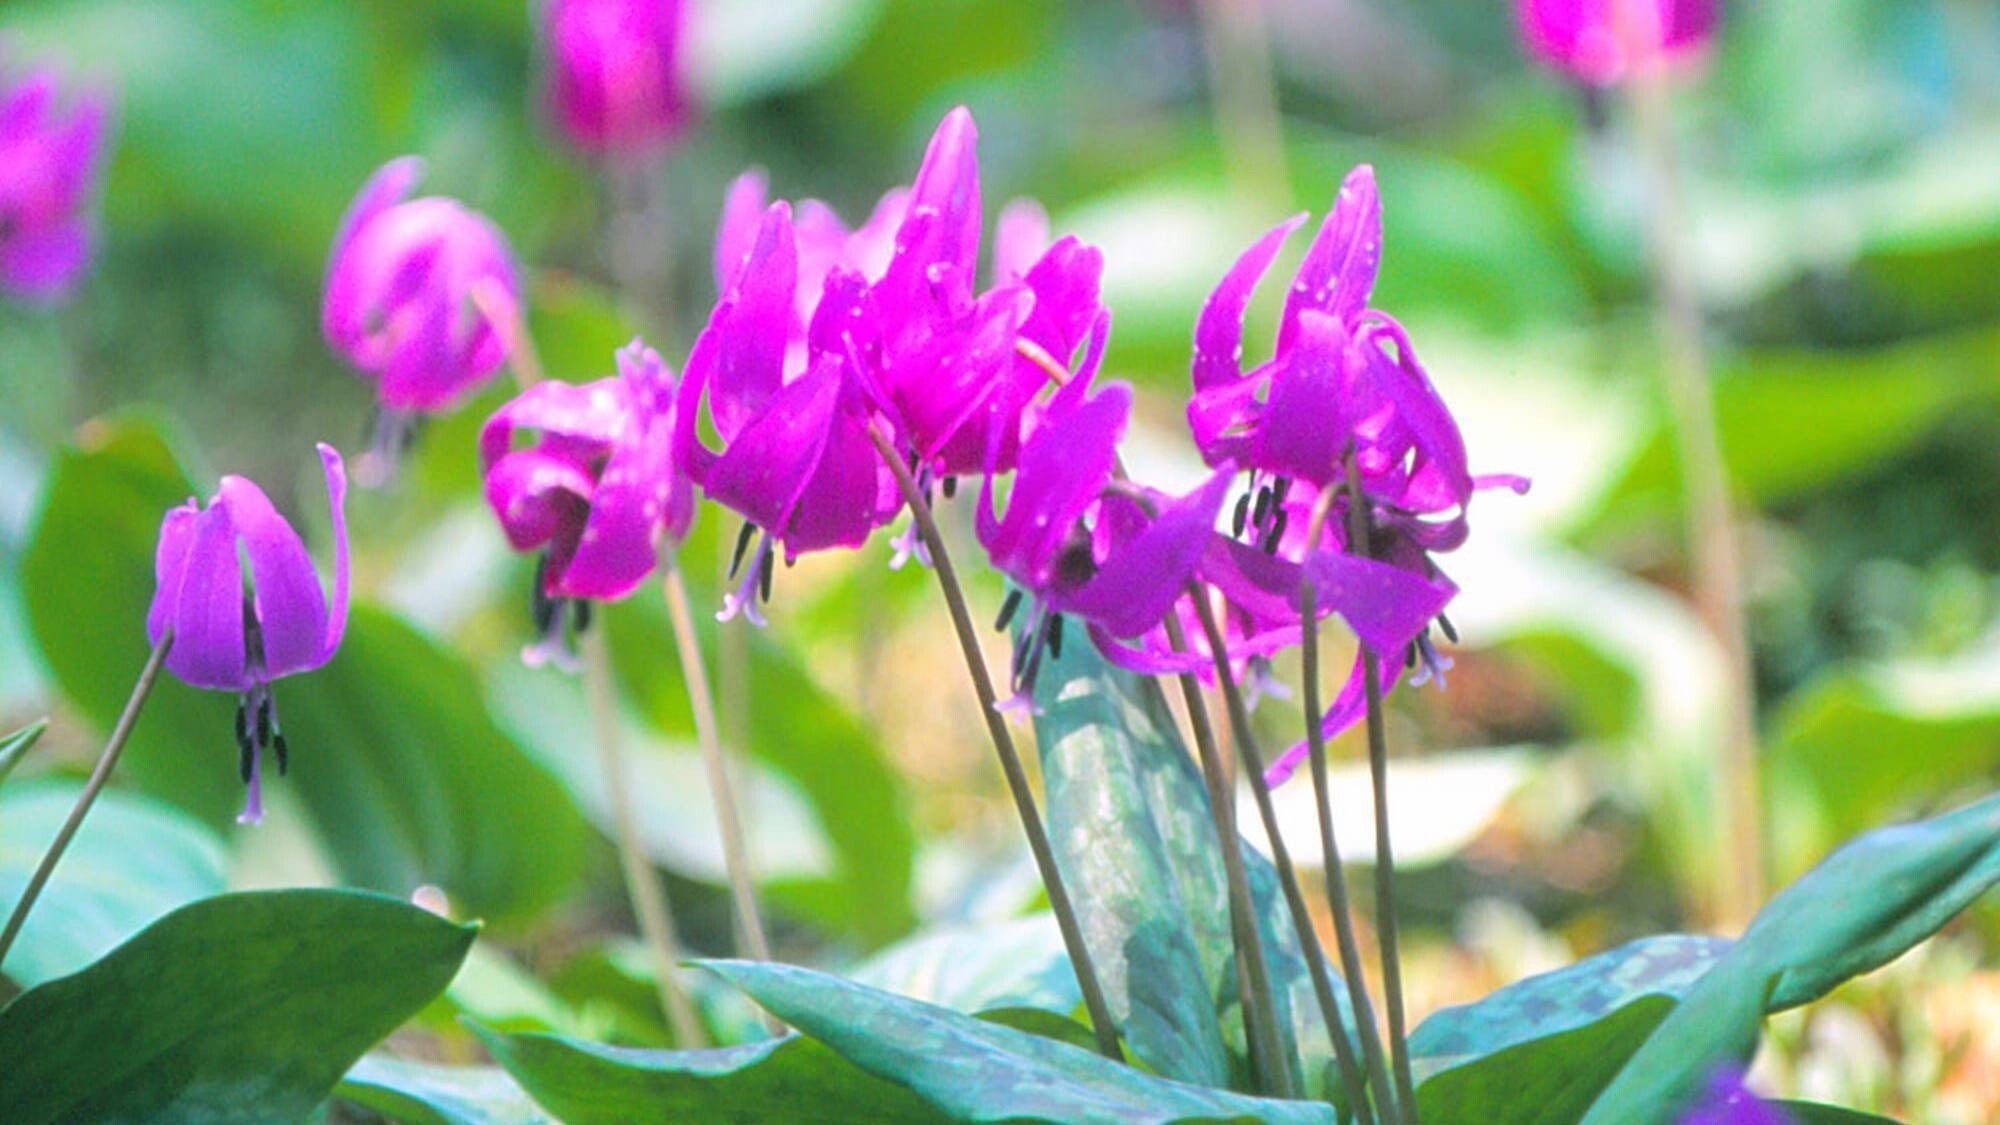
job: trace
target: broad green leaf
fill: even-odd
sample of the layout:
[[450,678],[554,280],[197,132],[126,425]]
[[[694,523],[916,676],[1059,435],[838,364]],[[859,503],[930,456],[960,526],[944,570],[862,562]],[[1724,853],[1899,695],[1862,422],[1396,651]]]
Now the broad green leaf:
[[1443,1009],[1424,1020],[1411,1035],[1410,1047],[1419,1078],[1419,1106],[1425,1118],[1442,1121],[1477,1119],[1495,1124],[1575,1121],[1680,997],[1730,945],[1725,939],[1684,935],[1665,935],[1643,939],[1560,969],[1521,980],[1471,1004]]
[[1689,991],[1591,1107],[1587,1123],[1654,1121],[1695,1093],[1706,1076],[1724,1059],[1745,1056],[1755,1047],[1764,1012],[1810,1002],[1850,978],[1885,964],[1934,932],[2000,878],[2000,795],[1927,821],[1881,829],[1849,843],[1770,901],[1741,937]]
[[1077,1010],[1082,999],[1053,915],[1043,913],[1008,921],[927,929],[884,949],[845,975],[860,983],[971,1014],[997,1009],[1031,1009],[1066,1014]]
[[189,1120],[243,1122],[302,1119],[323,1100],[355,1060],[446,987],[476,933],[397,900],[357,891],[296,890],[225,895],[192,904],[163,918],[82,972],[33,988],[0,1010],[0,1057],[7,1060],[6,1081],[0,1084],[0,1119],[19,1125],[75,1120]]
[[1849,1108],[1804,1101],[1776,1100],[1768,1103],[1787,1116],[1793,1125],[1899,1125],[1891,1118]]
[[[1037,742],[1040,750],[1050,833],[1111,1008],[1132,1055],[1162,1075],[1216,1087],[1246,1080],[1247,1069],[1225,881],[1202,779],[1178,734],[1157,682],[1113,668],[1087,643],[1067,647],[1060,659],[1047,656],[1035,689]],[[1334,1084],[1332,1050],[1272,865],[1246,844],[1245,858],[1286,1045],[1312,1096],[1326,1095]]]
[[489,1066],[451,1066],[407,1060],[378,1051],[363,1056],[344,1077],[335,1091],[336,1099],[405,1125],[553,1125],[554,1119],[543,1113],[503,1069]]
[[12,733],[0,738],[0,782],[4,782],[7,776],[36,743],[47,728],[48,720],[44,717]]
[[943,1117],[902,1086],[874,1077],[814,1040],[796,1036],[716,1049],[678,1051],[619,1048],[546,1034],[497,1032],[473,1024],[472,1028],[497,1061],[548,1111],[570,1125],[615,1125],[638,1120],[741,1122],[804,1120],[835,1122],[880,1122],[886,1125],[940,1121]]
[[1072,1122],[1164,1122],[1190,1119],[1283,1122],[1334,1122],[1333,1107],[1320,1102],[1284,1102],[1249,1097],[1157,1077],[1077,1047],[879,991],[836,977],[782,964],[718,961],[703,963],[791,1025],[872,1074],[903,1084],[959,1121],[1010,1121],[1024,1118]]
[[[266,779],[303,803],[338,872],[348,881],[401,895],[426,882],[441,885],[465,910],[501,921],[525,916],[569,891],[588,837],[583,822],[561,785],[497,729],[487,715],[476,678],[463,661],[385,611],[357,602],[340,653],[324,668],[277,682],[273,693],[292,749],[290,776]],[[147,654],[143,625],[153,589],[153,547],[162,515],[197,492],[158,431],[139,421],[95,424],[85,430],[86,446],[59,453],[22,568],[34,637],[64,693],[97,725],[110,729]],[[120,766],[121,778],[221,829],[241,802],[229,696],[187,688],[167,674],[155,689]],[[308,511],[324,507],[323,493],[302,505]]]
[[[180,812],[138,795],[112,790],[101,794],[56,868],[6,959],[4,975],[28,987],[80,970],[170,910],[225,890],[225,855],[215,835]],[[47,778],[0,789],[0,903],[12,907],[83,789],[79,782]]]

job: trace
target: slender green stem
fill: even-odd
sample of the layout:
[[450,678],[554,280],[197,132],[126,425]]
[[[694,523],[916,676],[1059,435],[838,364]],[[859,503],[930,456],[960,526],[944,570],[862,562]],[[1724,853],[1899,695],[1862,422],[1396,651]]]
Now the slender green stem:
[[1640,66],[1631,85],[1635,121],[1644,148],[1651,192],[1648,211],[1658,325],[1664,351],[1663,376],[1672,414],[1682,476],[1696,607],[1717,639],[1725,657],[1724,737],[1717,742],[1718,768],[1714,793],[1728,844],[1716,906],[1722,923],[1745,924],[1763,897],[1763,865],[1753,673],[1744,618],[1742,561],[1715,415],[1714,390],[1704,341],[1698,295],[1682,239],[1689,225],[1672,135],[1672,107],[1661,66]]
[[61,857],[112,774],[145,704],[149,698],[173,642],[173,635],[169,630],[153,648],[91,774],[56,836],[34,871],[0,935],[0,966],[4,966],[5,958]]
[[998,700],[978,641],[978,637],[945,544],[929,506],[904,459],[880,428],[870,425],[870,436],[895,478],[928,551],[971,678],[977,700],[1076,975],[1100,1052],[1109,1058],[1123,1061],[1117,1032],[1039,812],[1026,773],[1005,722],[997,709]]
[[679,1048],[704,1047],[708,1043],[692,1004],[679,982],[679,945],[670,905],[640,844],[630,794],[621,726],[618,716],[605,628],[588,630],[582,638],[586,700],[593,725],[626,888],[643,936],[654,958],[660,1000]]
[[[748,955],[756,961],[771,961],[771,953],[754,888],[754,878],[740,812],[721,740],[703,659],[684,582],[677,560],[670,553],[663,562],[663,587],[700,748],[716,812],[739,932]],[[775,1034],[784,1029],[775,1016],[766,1015],[766,1023]]]
[[1352,1045],[1342,1023],[1322,949],[1316,935],[1290,852],[1282,837],[1269,784],[1263,774],[1264,766],[1249,719],[1247,705],[1231,672],[1226,639],[1211,607],[1201,598],[1194,599],[1198,618],[1207,639],[1215,668],[1217,685],[1223,698],[1245,773],[1249,779],[1271,850],[1271,854],[1330,1039],[1350,1105],[1363,1122],[1373,1121]]
[[[1317,591],[1310,577],[1302,582],[1301,599],[1303,709],[1323,862],[1326,894],[1335,929],[1339,954],[1370,1080],[1384,1116],[1393,1120],[1400,1117],[1376,1026],[1374,1010],[1367,991],[1364,968],[1352,916],[1343,863],[1333,825],[1325,739],[1321,724],[1320,669],[1319,665]],[[1306,541],[1308,558],[1317,549],[1327,515],[1338,489],[1324,488],[1308,522]]]
[[[1234,797],[1202,688],[1193,673],[1182,673],[1178,678],[1198,754],[1223,861],[1233,934],[1240,968],[1247,985],[1242,996],[1246,1039],[1263,1091],[1279,1096],[1291,1096],[1290,1072],[1278,1032],[1275,1001],[1242,852],[1244,845],[1235,820]],[[1177,653],[1189,651],[1175,612],[1168,612],[1165,621],[1170,644]],[[1189,589],[1187,596],[1200,605],[1199,587]]]
[[[1377,923],[1394,1074],[1402,1122],[1416,1125],[1418,1114],[1408,1052],[1394,896],[1394,862],[1390,836],[1387,784],[1387,745],[1381,694],[1379,656],[1363,642],[1361,646],[1376,844],[1375,876]],[[1372,534],[1368,501],[1362,488],[1356,460],[1351,452],[1346,459],[1350,547],[1358,556],[1372,557]]]

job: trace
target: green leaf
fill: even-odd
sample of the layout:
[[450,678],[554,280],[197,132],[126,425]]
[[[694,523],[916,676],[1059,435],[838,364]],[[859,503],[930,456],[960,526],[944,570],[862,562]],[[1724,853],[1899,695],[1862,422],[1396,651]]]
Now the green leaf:
[[[27,987],[78,971],[169,911],[225,890],[225,857],[219,842],[209,830],[174,810],[140,796],[112,790],[101,794],[53,873],[6,959],[5,975]],[[31,875],[82,791],[81,783],[48,778],[0,791],[0,903],[17,903]]]
[[48,726],[48,720],[44,717],[0,739],[0,782],[4,782],[7,776],[37,742]]
[[356,891],[295,890],[222,895],[176,910],[80,973],[33,988],[0,1011],[0,1058],[7,1059],[7,1081],[0,1085],[0,1119],[20,1125],[66,1120],[122,1119],[232,1121],[298,1120],[310,1113],[361,1055],[446,986],[477,933],[397,900]]
[[[1079,644],[1046,661],[1036,686],[1037,729],[1051,838],[1120,1032],[1134,1056],[1159,1074],[1214,1087],[1248,1080],[1224,875],[1202,779],[1180,738],[1156,681],[1112,667],[1090,644]],[[1246,843],[1245,860],[1285,1042],[1312,1096],[1328,1096],[1334,1083],[1332,1050],[1271,862]]]
[[1719,1062],[1753,1050],[1765,1012],[1810,1002],[1850,978],[1885,964],[1928,936],[2000,878],[2000,794],[1928,821],[1882,829],[1850,842],[1769,902],[1743,935],[1691,989],[1592,1106],[1586,1122],[1652,1121],[1693,1095]]
[[1067,1014],[1078,1009],[1082,997],[1052,914],[1043,913],[1006,922],[958,925],[925,930],[883,950],[846,974],[857,982],[970,1014],[997,1009],[1022,1009]]
[[341,1081],[334,1094],[341,1101],[405,1125],[551,1125],[555,1120],[542,1112],[504,1070],[489,1066],[448,1066],[403,1059],[377,1051],[363,1056]]
[[[357,602],[340,653],[325,668],[279,681],[273,691],[293,753],[289,777],[268,781],[303,804],[339,873],[348,881],[400,895],[425,882],[441,885],[462,909],[502,922],[525,916],[569,892],[582,863],[588,831],[561,784],[492,725],[474,673],[462,660],[385,611]],[[152,592],[154,543],[162,515],[197,492],[158,430],[138,420],[95,424],[86,430],[87,447],[63,450],[57,457],[22,569],[34,637],[63,691],[89,719],[106,730],[113,724],[148,653],[143,626]],[[228,695],[194,690],[164,675],[148,703],[120,766],[120,778],[218,828],[227,828],[241,799]],[[323,495],[314,495],[304,509],[323,510]]]
[[787,1022],[872,1074],[903,1084],[957,1120],[975,1121],[1160,1122],[1194,1119],[1333,1123],[1336,1114],[1327,1103],[1278,1101],[1248,1097],[1152,1076],[1073,1046],[862,986],[844,979],[789,965],[715,960],[702,963]]
[[569,1125],[672,1120],[734,1122],[809,1120],[832,1122],[934,1122],[942,1118],[908,1090],[865,1072],[816,1041],[796,1036],[716,1049],[672,1051],[612,1047],[548,1034],[496,1032],[473,1023],[472,1028],[491,1053],[541,1105]]
[[1560,969],[1521,980],[1471,1004],[1443,1009],[1424,1020],[1411,1035],[1410,1048],[1419,1077],[1418,1095],[1421,1114],[1432,1121],[1479,1120],[1495,1124],[1575,1121],[1680,997],[1730,945],[1725,939],[1686,935],[1665,935],[1642,939]]
[[1775,1100],[1767,1103],[1783,1113],[1793,1125],[1899,1125],[1895,1119],[1858,1110],[1815,1102]]

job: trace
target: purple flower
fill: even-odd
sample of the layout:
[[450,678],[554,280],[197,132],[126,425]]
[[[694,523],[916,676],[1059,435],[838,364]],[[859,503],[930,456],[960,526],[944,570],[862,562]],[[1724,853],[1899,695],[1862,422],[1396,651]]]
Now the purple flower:
[[87,268],[93,240],[90,206],[101,167],[110,109],[102,97],[86,92],[63,101],[56,72],[39,68],[15,78],[0,79],[0,288],[19,300],[51,304],[67,295]]
[[[1022,589],[1032,607],[1014,658],[1012,707],[1026,704],[1045,648],[1059,658],[1065,618],[1082,620],[1105,655],[1153,672],[1155,661],[1141,658],[1118,638],[1134,638],[1156,627],[1191,582],[1197,564],[1215,537],[1213,526],[1234,470],[1226,465],[1186,497],[1170,497],[1114,479],[1117,462],[1116,445],[1127,424],[1132,398],[1129,388],[1113,383],[1092,394],[1081,379],[1059,391],[1039,424],[1023,444],[1004,517],[995,510],[993,474],[987,475],[976,516],[977,535],[994,565]],[[1011,618],[1018,600],[1010,600],[1002,623]]]
[[687,33],[687,5],[679,0],[547,0],[540,27],[546,60],[545,90],[549,114],[570,144],[592,155],[635,155],[664,146],[678,138],[694,117],[694,103],[686,85],[684,52]]
[[[568,665],[565,614],[575,613],[579,630],[588,619],[583,599],[615,600],[631,592],[654,568],[662,539],[674,545],[686,536],[694,515],[694,490],[673,461],[674,380],[658,354],[637,339],[617,354],[618,375],[582,385],[543,381],[497,410],[481,430],[480,447],[486,497],[514,549],[542,552],[532,603],[538,639],[523,655],[534,665],[550,659]],[[526,428],[540,432],[540,441],[529,448],[513,449],[515,435]]]
[[518,308],[518,274],[503,237],[489,220],[444,196],[406,199],[423,172],[422,160],[406,156],[383,165],[363,187],[344,218],[330,254],[323,305],[323,332],[330,345],[376,384],[385,424],[378,432],[378,455],[391,454],[408,436],[412,416],[450,410],[502,368],[507,355],[503,334],[488,313],[495,303]]
[[1606,87],[1624,80],[1633,69],[1660,61],[1671,62],[1702,53],[1709,47],[1719,21],[1721,0],[1517,0],[1516,11],[1520,33],[1530,52],[1543,63],[1589,86]]
[[[194,687],[240,693],[236,727],[241,774],[249,792],[240,823],[261,820],[260,758],[264,748],[275,750],[281,775],[287,767],[287,748],[279,724],[270,684],[278,678],[318,668],[332,658],[342,639],[348,614],[349,552],[344,507],[346,480],[342,459],[334,449],[322,443],[318,448],[326,480],[335,541],[335,571],[330,604],[301,539],[254,483],[238,476],[223,476],[218,493],[204,510],[193,500],[168,512],[162,524],[156,559],[157,588],[147,619],[147,638],[156,646],[170,629],[175,639],[166,661],[167,670]],[[250,582],[247,596],[238,555],[249,560]]]
[[1786,1114],[1760,1099],[1747,1088],[1741,1070],[1733,1066],[1723,1066],[1713,1075],[1703,1097],[1678,1119],[1678,1125],[1789,1125],[1790,1119]]

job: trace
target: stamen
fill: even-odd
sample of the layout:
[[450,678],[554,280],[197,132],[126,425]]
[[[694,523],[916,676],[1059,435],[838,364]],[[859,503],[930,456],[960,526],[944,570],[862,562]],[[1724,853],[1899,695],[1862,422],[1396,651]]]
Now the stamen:
[[235,728],[236,740],[239,750],[239,778],[242,783],[247,784],[252,776],[254,744],[251,740],[245,702],[239,701],[236,715]]
[[578,598],[569,600],[573,616],[574,634],[580,636],[589,629],[592,621],[593,609],[592,602],[586,598]]
[[1008,592],[994,624],[995,631],[1005,631],[1010,623],[1022,600],[1022,590],[1014,589]]
[[261,694],[256,708],[256,744],[261,747],[270,745],[272,733],[271,704],[269,694]]
[[759,588],[760,600],[765,604],[769,604],[772,594],[774,550],[767,540],[760,568],[761,578]]
[[288,772],[288,747],[284,735],[280,733],[273,733],[272,748],[276,755],[279,771],[282,777]]
[[1232,537],[1239,539],[1244,535],[1248,519],[1252,495],[1247,492],[1240,496],[1235,506],[1232,521]]
[[1252,514],[1252,522],[1261,528],[1264,524],[1269,511],[1272,497],[1272,492],[1269,486],[1260,486],[1256,492],[1255,503]]
[[769,532],[760,530],[762,541],[749,568],[733,591],[725,593],[722,607],[716,614],[717,621],[729,621],[741,613],[755,625],[764,626],[767,622],[757,604],[757,591],[767,583],[763,575],[772,558],[771,544],[772,538]]
[[748,546],[758,527],[746,519],[739,530],[727,576],[734,580],[741,566]]
[[1460,643],[1460,637],[1455,627],[1447,615],[1441,612],[1437,617],[1436,621],[1446,638],[1454,644]]
[[957,476],[946,475],[940,483],[940,489],[943,496],[946,500],[954,499],[957,492],[958,482]]
[[1446,690],[1445,672],[1454,666],[1453,661],[1437,651],[1426,631],[1413,645],[1422,666],[1409,682],[1415,688],[1435,680],[1440,690]]
[[1064,618],[1061,613],[1051,614],[1046,625],[1047,642],[1052,658],[1059,660],[1061,656],[1064,631]]
[[238,824],[251,825],[261,823],[263,812],[261,801],[261,776],[259,756],[254,749],[248,753],[248,763],[244,778],[247,788],[245,805],[236,819]]
[[530,607],[533,630],[537,635],[546,634],[551,629],[557,608],[556,604],[546,593],[546,578],[549,562],[547,554],[543,553],[537,557],[536,567],[531,587]]
[[1279,505],[1283,504],[1287,498],[1293,483],[1292,477],[1280,476],[1275,478],[1273,488],[1275,502]]

